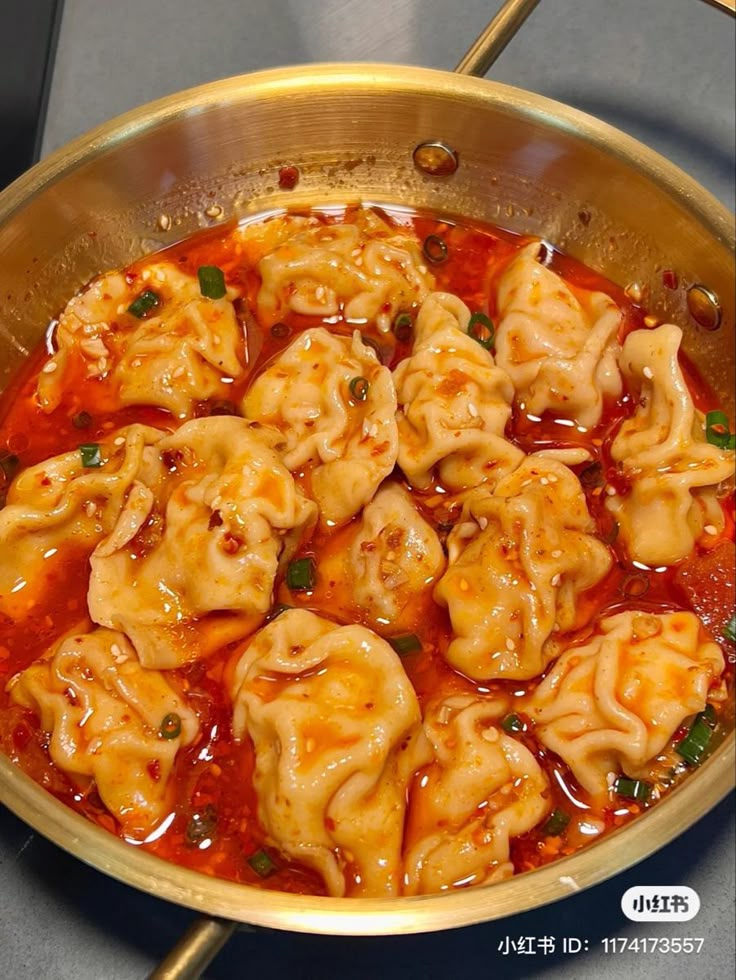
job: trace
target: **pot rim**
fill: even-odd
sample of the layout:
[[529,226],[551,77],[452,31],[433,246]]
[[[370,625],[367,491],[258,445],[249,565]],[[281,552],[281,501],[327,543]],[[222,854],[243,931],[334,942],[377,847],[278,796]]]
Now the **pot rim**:
[[[133,847],[73,812],[0,754],[0,801],[40,834],[96,869],[148,893],[209,914],[264,927],[320,934],[351,935],[404,934],[442,930],[492,920],[548,904],[618,874],[671,841],[717,804],[734,786],[736,771],[736,735],[732,733],[707,762],[647,814],[574,855],[503,882],[445,894],[389,899],[339,899],[295,895],[217,879],[176,865]],[[93,129],[53,152],[0,193],[0,225],[45,190],[91,159],[158,126],[206,110],[208,106],[249,103],[264,98],[284,97],[295,91],[365,90],[367,86],[460,100],[472,106],[493,104],[497,110],[563,130],[619,159],[661,186],[722,245],[734,249],[734,225],[729,210],[683,171],[635,139],[581,111],[515,87],[434,69],[376,64],[319,64],[280,68],[232,77],[176,93],[125,113]]]

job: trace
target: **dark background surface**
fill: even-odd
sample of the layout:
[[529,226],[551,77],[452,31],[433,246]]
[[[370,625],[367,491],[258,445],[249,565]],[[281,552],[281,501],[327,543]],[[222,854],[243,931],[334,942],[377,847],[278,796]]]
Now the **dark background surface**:
[[[451,68],[499,4],[490,0],[245,0],[65,0],[45,127],[34,133],[34,119],[43,105],[44,58],[57,4],[38,0],[0,0],[0,168],[3,175],[29,161],[35,137],[46,153],[118,112],[172,91],[215,78],[279,64],[334,60],[378,60]],[[734,972],[734,804],[731,798],[657,855],[612,880],[555,905],[499,922],[429,936],[344,939],[257,932],[237,934],[205,975],[212,980],[228,977],[373,977],[400,978],[495,977],[591,978],[732,980]],[[492,77],[573,104],[622,128],[675,161],[733,209],[734,181],[734,22],[696,0],[544,0],[492,70]],[[48,844],[6,811],[0,809],[0,977],[75,980],[131,980],[147,975],[195,915],[112,881]],[[687,884],[699,892],[703,908],[693,923],[651,926],[626,922],[619,909],[621,895],[633,884]],[[603,954],[601,937],[704,936],[700,955]],[[503,955],[497,949],[505,937],[577,936],[591,947],[579,956]]]

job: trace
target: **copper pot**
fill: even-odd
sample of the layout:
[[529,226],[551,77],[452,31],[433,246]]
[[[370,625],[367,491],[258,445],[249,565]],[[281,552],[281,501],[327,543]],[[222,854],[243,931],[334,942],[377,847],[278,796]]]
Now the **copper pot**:
[[[732,415],[734,404],[734,217],[705,190],[665,159],[608,125],[564,105],[521,90],[459,74],[417,68],[343,64],[280,69],[233,78],[180,93],[125,114],[54,153],[0,194],[0,386],[39,340],[49,320],[90,277],[219,222],[277,208],[360,201],[397,204],[467,216],[544,237],[619,284],[638,283],[651,310],[685,327],[685,348]],[[82,860],[132,886],[214,916],[269,927],[325,934],[395,934],[446,929],[521,912],[558,899],[616,874],[670,841],[714,806],[734,786],[735,740],[732,732],[704,766],[640,819],[571,857],[506,882],[445,895],[380,900],[315,898],[262,890],[201,875],[131,847],[62,805],[5,758],[0,758],[0,800],[34,829]],[[466,71],[483,71],[538,0],[512,0],[459,67]],[[302,176],[295,191],[278,189],[278,168],[296,163]],[[211,952],[226,933],[210,922],[194,938]],[[665,268],[677,272],[679,288],[665,288],[661,278]]]

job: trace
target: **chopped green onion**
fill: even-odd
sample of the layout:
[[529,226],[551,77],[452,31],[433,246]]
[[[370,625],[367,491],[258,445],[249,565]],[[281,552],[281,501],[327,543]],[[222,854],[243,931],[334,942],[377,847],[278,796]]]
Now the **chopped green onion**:
[[316,564],[314,558],[310,557],[304,557],[290,562],[287,568],[286,579],[286,583],[289,589],[293,591],[301,591],[313,589],[316,582]]
[[430,235],[424,240],[423,247],[423,252],[428,261],[433,264],[441,264],[447,259],[448,253],[448,247],[445,241],[437,235]]
[[559,809],[554,809],[550,816],[542,828],[542,832],[548,836],[559,836],[564,832],[570,821],[570,815]]
[[475,340],[486,350],[491,350],[495,341],[495,329],[492,321],[484,314],[480,312],[472,313],[468,326],[467,332],[470,337]]
[[395,318],[392,326],[393,332],[397,340],[403,343],[408,342],[412,335],[413,327],[412,317],[407,313],[400,313]]
[[703,712],[696,717],[689,731],[675,746],[675,750],[689,765],[698,766],[702,762],[712,738],[713,734],[713,728],[706,719]]
[[272,326],[270,330],[271,335],[276,339],[283,339],[289,336],[291,332],[291,328],[286,324],[282,322],[278,322]]
[[198,270],[198,276],[201,294],[205,297],[215,300],[220,299],[226,295],[227,291],[224,274],[222,270],[216,266],[201,266]]
[[700,715],[711,728],[715,728],[718,721],[715,709],[712,703],[707,703],[703,711]]
[[143,319],[154,309],[159,306],[161,301],[159,296],[153,290],[145,290],[128,306],[128,312],[139,319]]
[[370,387],[370,385],[367,379],[363,377],[354,377],[349,384],[349,389],[352,397],[359,401],[366,401]]
[[229,416],[238,414],[237,408],[231,400],[214,400],[209,407],[209,412],[210,416]]
[[361,335],[361,342],[366,346],[371,348],[375,353],[379,363],[383,364],[385,363],[383,350],[377,341],[373,338],[366,335]]
[[191,815],[187,823],[185,834],[187,842],[192,845],[198,845],[212,836],[216,828],[217,822],[217,812],[215,808],[212,804],[207,804],[199,810]]
[[181,734],[182,726],[181,717],[176,713],[169,713],[164,717],[159,730],[159,734],[163,739],[170,740],[176,738]]
[[652,787],[647,781],[630,779],[624,776],[619,776],[613,785],[613,789],[616,794],[622,797],[634,800],[638,802],[645,802],[651,794]]
[[404,656],[413,653],[418,652],[422,650],[422,644],[419,638],[414,633],[400,636],[388,638],[388,642],[394,650],[400,656]]
[[595,488],[603,486],[604,482],[602,467],[600,462],[593,462],[585,467],[579,474],[579,481],[584,488]]
[[726,638],[731,642],[736,644],[736,611],[731,617],[729,621],[724,628],[723,632]]
[[709,443],[723,449],[732,449],[736,448],[736,434],[731,433],[728,418],[724,412],[720,411],[707,412],[706,419],[706,438]]
[[508,715],[501,723],[501,726],[506,733],[514,733],[526,731],[526,726],[520,717],[516,713]]
[[75,429],[84,429],[89,427],[92,421],[91,415],[85,411],[81,411],[72,417],[72,424]]
[[276,864],[265,850],[259,850],[248,858],[247,862],[251,868],[259,877],[264,878],[268,877],[278,870]]
[[100,445],[96,443],[90,443],[88,444],[80,444],[79,449],[82,465],[84,468],[97,468],[103,465],[103,461],[100,449]]

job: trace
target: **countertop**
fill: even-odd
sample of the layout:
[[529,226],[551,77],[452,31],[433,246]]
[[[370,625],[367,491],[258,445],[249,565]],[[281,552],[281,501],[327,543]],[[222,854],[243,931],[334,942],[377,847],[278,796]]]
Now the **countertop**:
[[[279,934],[262,930],[238,933],[204,975],[208,978],[255,977],[447,978],[459,975],[610,980],[696,976],[701,980],[724,980],[733,976],[736,861],[733,796],[669,846],[631,870],[578,896],[508,920],[427,936],[354,939]],[[379,61],[451,68],[498,6],[477,0],[265,0],[132,0],[110,3],[99,0],[65,0],[43,144],[46,153],[94,125],[140,103],[201,82],[275,65],[326,61]],[[544,0],[492,70],[492,77],[577,106],[629,132],[680,165],[734,210],[734,20],[696,0]],[[45,977],[55,980],[131,980],[147,975],[195,915],[112,881],[53,847],[3,809],[0,813],[0,974],[18,980]],[[628,923],[620,911],[620,897],[629,886],[644,884],[688,885],[700,893],[701,911],[690,924]],[[605,953],[602,938],[704,937],[700,954]],[[556,952],[505,955],[498,949],[506,939],[554,937]],[[577,937],[590,947],[574,955],[560,952],[562,937]]]

